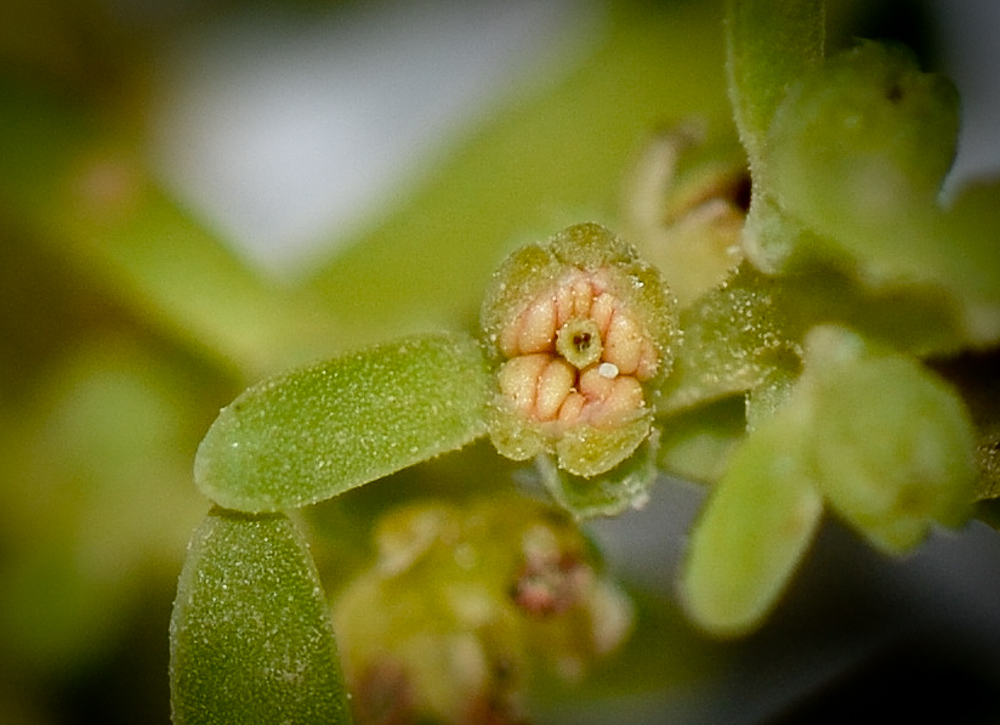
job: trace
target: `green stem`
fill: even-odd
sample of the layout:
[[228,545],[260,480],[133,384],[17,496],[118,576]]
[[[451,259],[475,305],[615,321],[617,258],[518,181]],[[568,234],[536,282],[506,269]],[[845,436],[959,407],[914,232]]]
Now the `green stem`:
[[759,169],[766,132],[776,108],[790,85],[807,69],[821,62],[824,54],[825,4],[824,0],[728,0],[726,10],[725,38],[727,55],[726,66],[728,90],[741,140],[749,156],[752,171]]

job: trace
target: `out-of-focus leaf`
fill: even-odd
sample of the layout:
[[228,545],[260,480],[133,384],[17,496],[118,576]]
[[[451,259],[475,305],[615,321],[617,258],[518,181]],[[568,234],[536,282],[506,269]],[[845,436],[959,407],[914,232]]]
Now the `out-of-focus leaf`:
[[743,395],[733,395],[715,402],[662,417],[657,420],[657,427],[660,431],[660,442],[658,456],[658,466],[667,473],[686,480],[708,483],[718,480],[726,469],[729,457],[746,432],[746,403]]
[[280,514],[252,516],[214,509],[194,534],[180,579],[170,627],[171,643],[170,682],[174,725],[205,725],[233,723],[271,725],[282,722],[323,725],[352,722],[325,596],[304,541],[288,518]]
[[806,70],[819,64],[823,60],[825,29],[824,0],[729,0],[727,5],[726,40],[727,54],[726,65],[729,94],[741,139],[749,155],[753,174],[759,173],[766,135],[775,111],[791,84]]
[[0,546],[3,554],[0,578],[0,654],[12,672],[73,672],[121,645],[122,623],[130,620],[152,582],[174,580],[185,541],[204,511],[204,501],[190,485],[190,460],[199,438],[197,426],[206,425],[198,405],[211,391],[195,370],[171,367],[161,352],[116,335],[106,334],[82,344],[68,344],[60,364],[49,366],[44,385],[30,386],[18,407],[0,408],[8,416],[0,420]]
[[807,462],[802,458],[799,420],[783,414],[761,424],[732,455],[727,472],[715,486],[694,528],[680,584],[683,604],[695,622],[717,636],[739,636],[756,627],[775,604],[812,541],[823,511],[823,499],[813,483]]
[[817,485],[833,508],[876,546],[890,553],[904,553],[924,539],[933,521],[956,527],[969,517],[975,479],[974,449],[975,441],[970,420],[957,393],[917,361],[895,353],[879,353],[868,348],[857,334],[831,326],[815,329],[807,339],[805,370],[790,404],[808,412],[810,418],[805,448],[814,461]]
[[195,462],[195,482],[203,493],[218,504],[234,509],[255,512],[282,510],[317,502],[444,452],[458,449],[485,433],[485,409],[489,380],[486,364],[477,342],[468,336],[440,334],[408,338],[361,351],[265,380],[244,392],[220,414],[200,445]]

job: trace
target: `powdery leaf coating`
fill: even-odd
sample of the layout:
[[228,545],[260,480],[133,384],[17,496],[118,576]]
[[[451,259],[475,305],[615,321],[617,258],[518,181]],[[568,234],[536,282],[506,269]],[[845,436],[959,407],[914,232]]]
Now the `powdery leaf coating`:
[[489,427],[491,438],[501,454],[520,461],[542,453],[556,453],[561,467],[576,475],[590,477],[606,472],[628,457],[649,434],[653,417],[649,394],[672,367],[672,346],[676,332],[676,302],[656,269],[639,258],[634,249],[598,224],[586,223],[567,228],[543,245],[529,245],[513,253],[499,268],[483,302],[482,323],[487,349],[498,370]]
[[672,413],[736,394],[742,394],[762,384],[776,368],[797,371],[799,363],[799,350],[782,303],[780,286],[745,264],[733,279],[703,296],[681,312],[680,325],[683,333],[676,347],[675,370],[662,387],[662,396],[657,402],[657,413]]
[[460,448],[484,433],[488,375],[479,345],[468,336],[439,334],[407,338],[371,348],[275,377],[248,389],[220,413],[200,445],[195,463],[195,480],[202,493],[226,508],[255,512],[283,510],[320,501],[442,453]]
[[775,111],[787,89],[804,70],[818,65],[823,61],[825,30],[823,0],[728,0],[725,30],[728,90],[741,140],[749,155],[752,171],[757,175],[766,143],[765,137]]
[[180,579],[170,627],[170,679],[173,722],[177,725],[245,725],[285,723],[326,725],[352,722],[325,596],[305,543],[289,519],[281,514],[252,516],[214,509],[194,534]]

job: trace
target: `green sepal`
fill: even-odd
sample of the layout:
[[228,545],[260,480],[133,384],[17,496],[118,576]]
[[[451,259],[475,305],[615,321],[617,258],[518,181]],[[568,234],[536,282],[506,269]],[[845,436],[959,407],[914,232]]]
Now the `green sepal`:
[[648,407],[641,410],[630,420],[615,428],[599,428],[591,425],[583,424],[568,429],[553,440],[550,425],[524,419],[507,401],[500,399],[495,402],[490,421],[490,438],[499,453],[513,460],[527,460],[540,455],[553,455],[559,466],[569,474],[580,477],[600,476],[629,458],[649,436],[652,429],[653,411]]
[[567,472],[564,467],[556,465],[552,458],[544,455],[538,457],[537,463],[544,485],[557,503],[578,519],[587,519],[602,516],[616,516],[630,509],[641,509],[649,499],[649,491],[657,476],[656,456],[659,435],[655,428],[628,457],[611,469],[592,477],[586,477]]
[[253,516],[215,508],[194,533],[180,578],[170,626],[170,681],[173,724],[177,725],[270,724],[282,722],[323,725],[352,722],[326,599],[306,544],[292,522],[282,514]]
[[200,445],[195,462],[195,481],[202,492],[216,503],[232,509],[254,512],[283,510],[318,502],[436,455],[459,448],[484,434],[488,376],[479,345],[469,336],[440,334],[412,337],[366,349],[266,380],[248,389],[219,414]]
[[555,444],[555,451],[560,467],[572,475],[583,477],[592,477],[602,475],[629,459],[640,446],[649,439],[651,433],[652,411],[646,407],[632,420],[614,429],[603,429],[588,425],[577,426],[567,431]]

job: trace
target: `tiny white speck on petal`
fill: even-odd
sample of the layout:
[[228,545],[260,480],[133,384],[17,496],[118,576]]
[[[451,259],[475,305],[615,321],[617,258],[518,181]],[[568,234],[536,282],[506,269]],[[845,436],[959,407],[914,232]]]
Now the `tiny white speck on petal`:
[[615,379],[619,373],[619,369],[614,363],[604,362],[598,368],[598,375],[603,378],[608,379]]

